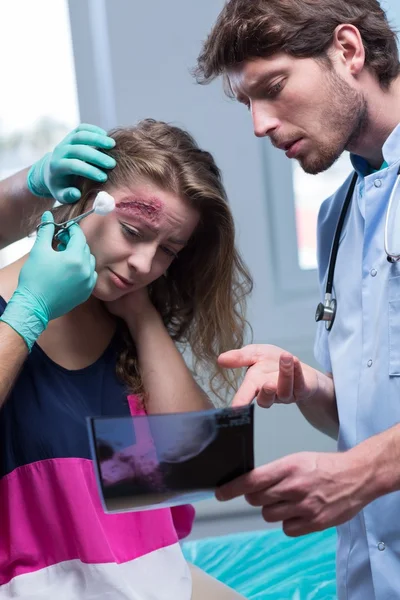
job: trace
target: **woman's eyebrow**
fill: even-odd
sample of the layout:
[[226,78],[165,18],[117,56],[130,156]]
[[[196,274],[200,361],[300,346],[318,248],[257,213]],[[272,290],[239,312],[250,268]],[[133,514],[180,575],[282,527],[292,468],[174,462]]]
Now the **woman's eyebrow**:
[[170,243],[183,246],[187,245],[188,241],[188,240],[173,238],[172,237],[167,240],[170,242]]
[[[159,227],[157,226],[160,222],[164,207],[162,202],[158,198],[146,199],[136,198],[134,199],[125,199],[120,201],[116,204],[116,208],[129,217],[131,215],[136,217],[139,216],[144,217],[146,223],[146,227],[155,234],[159,234]],[[188,240],[174,237],[168,238],[168,242],[176,245],[185,246],[188,244]]]

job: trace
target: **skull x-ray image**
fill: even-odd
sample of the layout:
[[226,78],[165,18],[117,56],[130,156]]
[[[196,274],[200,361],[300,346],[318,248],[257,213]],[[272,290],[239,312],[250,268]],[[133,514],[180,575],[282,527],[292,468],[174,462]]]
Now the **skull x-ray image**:
[[215,413],[210,412],[209,416],[205,413],[188,413],[182,414],[181,419],[176,417],[168,419],[168,415],[165,416],[166,421],[152,421],[150,426],[159,459],[167,463],[175,463],[184,462],[198,455],[209,445],[214,441],[218,433],[218,427]]
[[223,409],[211,409],[207,411],[133,416],[134,417],[91,418],[87,421],[99,492],[105,511],[111,513],[124,511],[145,510],[190,503],[211,497],[217,487],[249,471],[254,468],[253,430],[254,426],[254,406]]

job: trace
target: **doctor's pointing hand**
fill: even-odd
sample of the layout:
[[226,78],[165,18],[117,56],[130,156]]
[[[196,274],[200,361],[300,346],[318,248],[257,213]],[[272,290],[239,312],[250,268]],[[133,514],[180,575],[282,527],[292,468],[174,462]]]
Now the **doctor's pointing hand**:
[[[342,453],[327,453],[305,452],[290,455],[255,469],[251,472],[219,488],[216,497],[223,502],[243,495],[251,506],[262,508],[262,516],[266,522],[283,522],[283,529],[286,534],[294,537],[340,525],[354,517],[362,508],[384,492],[383,482],[380,488],[374,478],[374,469],[367,446],[372,442],[368,441],[361,445]],[[333,438],[337,437],[338,421],[333,382],[332,378],[301,362],[297,358],[275,346],[269,345],[250,345],[241,349],[227,352],[219,356],[219,365],[228,368],[248,367],[245,378],[233,401],[233,406],[242,406],[251,403],[255,397],[260,407],[269,408],[274,404],[296,404],[310,423]],[[321,407],[320,416],[316,412],[316,405]],[[307,411],[311,404],[313,412]]]

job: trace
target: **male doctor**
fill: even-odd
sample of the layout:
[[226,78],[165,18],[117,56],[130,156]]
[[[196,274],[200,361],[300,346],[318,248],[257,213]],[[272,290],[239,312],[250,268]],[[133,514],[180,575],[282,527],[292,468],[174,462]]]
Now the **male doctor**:
[[[266,522],[283,522],[284,532],[293,537],[334,526],[338,526],[338,595],[341,600],[399,599],[400,593],[400,263],[388,261],[387,254],[400,254],[400,229],[385,249],[385,223],[390,197],[399,175],[400,155],[400,70],[396,37],[378,0],[230,0],[224,7],[199,56],[196,78],[205,84],[221,74],[230,94],[251,112],[255,136],[266,137],[290,159],[296,159],[307,173],[316,174],[327,170],[345,150],[350,151],[354,172],[321,208],[318,223],[318,266],[322,300],[324,301],[332,245],[345,198],[349,199],[334,267],[333,294],[337,307],[334,322],[320,321],[314,351],[322,371],[311,368],[280,348],[266,345],[253,345],[221,355],[220,364],[228,368],[248,367],[247,375],[233,402],[237,405],[249,404],[256,397],[260,406],[269,407],[275,403],[296,403],[310,424],[338,441],[338,453],[300,453],[258,468],[218,490],[217,498],[225,501],[243,494],[251,505],[261,507]],[[400,188],[393,201],[400,204]],[[327,308],[333,308],[329,295]]]

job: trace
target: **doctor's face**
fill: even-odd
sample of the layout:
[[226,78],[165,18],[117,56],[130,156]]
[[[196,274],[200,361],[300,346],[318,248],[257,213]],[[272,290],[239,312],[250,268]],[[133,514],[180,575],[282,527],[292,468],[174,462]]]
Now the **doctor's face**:
[[237,100],[246,105],[251,113],[255,135],[259,137],[269,137],[274,146],[285,151],[287,157],[297,159],[306,173],[316,174],[326,170],[337,160],[344,150],[351,150],[356,143],[367,120],[367,106],[363,94],[356,90],[327,63],[310,58],[294,58],[284,53],[280,53],[268,58],[258,58],[241,64],[228,72],[228,78],[233,92]]

